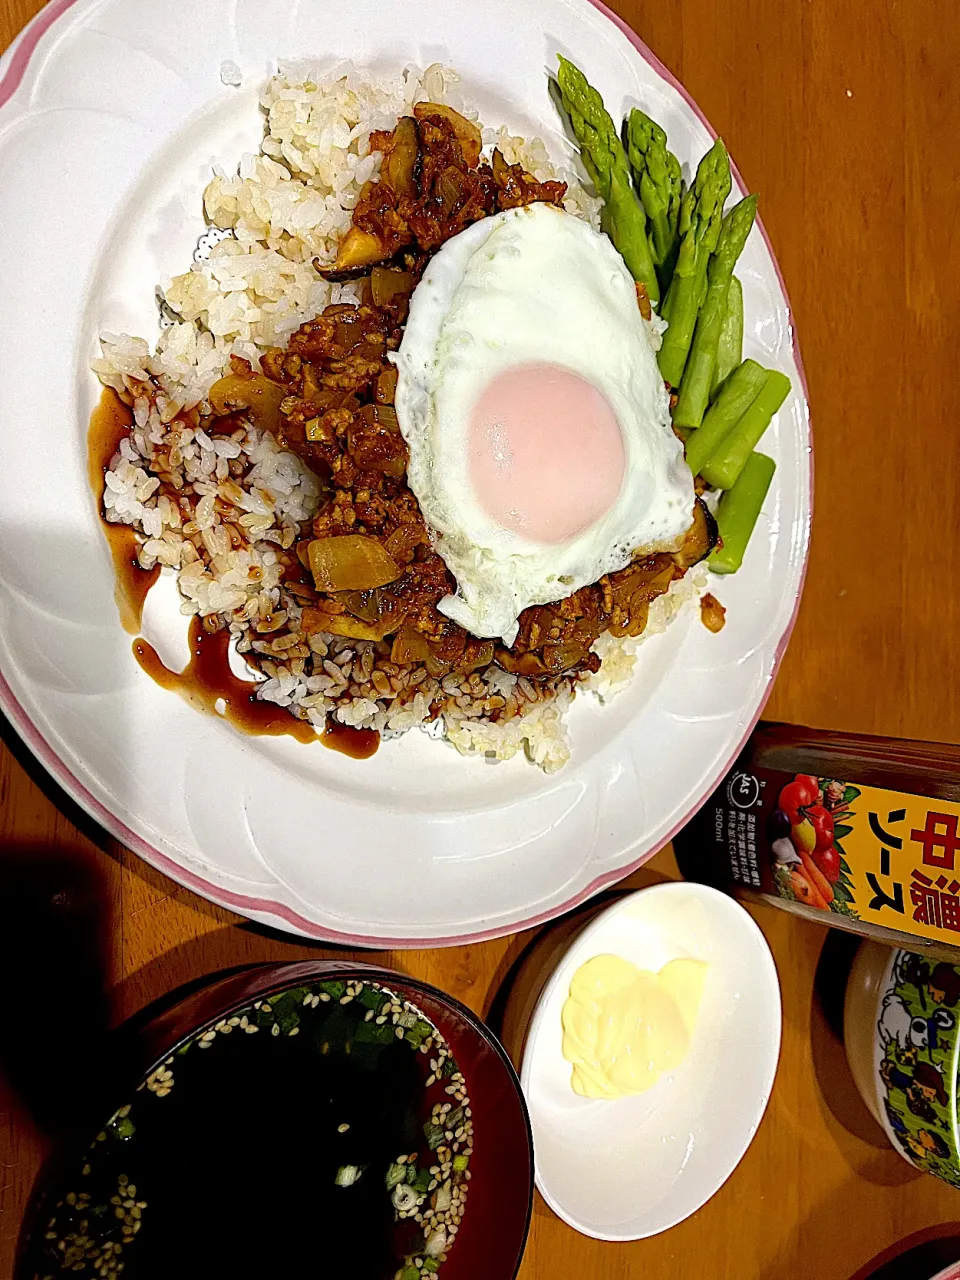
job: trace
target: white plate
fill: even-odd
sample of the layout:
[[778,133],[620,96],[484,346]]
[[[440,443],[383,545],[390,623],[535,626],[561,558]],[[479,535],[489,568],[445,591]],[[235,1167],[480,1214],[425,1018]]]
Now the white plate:
[[[731,898],[703,885],[677,882],[653,886],[618,901],[587,926],[566,953],[542,992],[528,1030],[520,1074],[534,1133],[537,1187],[552,1209],[579,1232],[604,1240],[634,1240],[663,1232],[697,1211],[726,1182],[754,1138],[772,1089],[780,1047],[781,1009],[777,972],[766,941],[750,915]],[[689,1053],[681,1065],[643,1094],[610,1101],[581,1098],[570,1087],[571,1068],[563,1057],[561,1013],[574,973],[588,958],[612,953],[655,973],[670,960],[682,957],[704,961],[710,966]]]
[[[491,0],[470,9],[441,0],[310,0],[208,0],[186,10],[180,0],[57,0],[43,11],[0,62],[0,264],[0,706],[64,788],[126,845],[177,880],[256,920],[343,943],[425,946],[496,936],[550,918],[627,873],[666,842],[711,791],[759,715],[792,625],[802,584],[810,525],[811,465],[808,413],[789,305],[764,235],[753,234],[741,263],[747,321],[746,352],[791,374],[795,390],[763,443],[779,462],[777,476],[742,572],[716,587],[728,611],[726,629],[714,637],[691,614],[645,646],[633,686],[605,709],[585,697],[572,709],[572,762],[551,778],[521,760],[493,766],[413,733],[363,763],[290,740],[242,737],[226,723],[200,715],[141,673],[116,613],[112,567],[87,482],[86,428],[99,388],[87,369],[99,328],[155,334],[155,282],[182,269],[203,229],[200,194],[214,160],[232,164],[261,137],[255,93],[280,58],[329,53],[384,67],[443,60],[459,69],[485,122],[541,133],[556,150],[565,147],[545,78],[559,50],[583,65],[615,114],[637,101],[663,123],[686,169],[707,149],[713,134],[682,90],[637,38],[591,0]],[[224,88],[218,70],[227,58],[241,66],[244,88]]]

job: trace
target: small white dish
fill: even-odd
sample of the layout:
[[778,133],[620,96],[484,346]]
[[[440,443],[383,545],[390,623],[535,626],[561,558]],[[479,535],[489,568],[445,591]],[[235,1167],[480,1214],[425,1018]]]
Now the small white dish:
[[[555,1213],[581,1233],[600,1239],[620,1241],[645,1238],[665,1231],[697,1211],[730,1176],[755,1135],[770,1096],[780,1051],[781,1009],[777,971],[765,939],[749,914],[733,900],[710,888],[684,881],[648,887],[620,900],[587,925],[571,945],[544,987],[528,1029],[520,1074],[534,1133],[537,1188]],[[585,1099],[572,1092],[570,1064],[562,1056],[561,1012],[574,973],[588,958],[613,953],[654,972],[678,956],[706,961],[710,967],[690,1051],[682,1065],[645,1093],[612,1101]]]

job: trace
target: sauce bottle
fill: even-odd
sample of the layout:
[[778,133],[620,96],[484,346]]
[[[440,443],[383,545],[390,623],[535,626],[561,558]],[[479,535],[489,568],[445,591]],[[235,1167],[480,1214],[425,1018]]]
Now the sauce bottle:
[[960,750],[957,746],[848,734],[761,721],[729,774],[697,815],[674,839],[675,852],[683,875],[894,946],[917,950],[922,948],[956,962],[960,953]]

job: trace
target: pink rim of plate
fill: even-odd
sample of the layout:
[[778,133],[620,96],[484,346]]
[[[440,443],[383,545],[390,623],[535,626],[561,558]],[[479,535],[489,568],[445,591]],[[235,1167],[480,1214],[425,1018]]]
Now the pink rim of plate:
[[[600,876],[565,903],[520,922],[463,935],[433,939],[359,936],[324,928],[281,903],[269,899],[252,897],[220,888],[180,866],[129,828],[88,791],[45,740],[0,673],[0,706],[23,740],[51,775],[82,808],[120,842],[175,881],[210,900],[243,915],[271,916],[286,923],[295,932],[339,945],[379,949],[401,948],[422,949],[477,943],[542,925],[583,903],[604,888],[625,878],[661,850],[695,815],[740,754],[761,715],[797,619],[807,569],[810,526],[808,522],[803,571],[790,621],[777,647],[767,688],[755,715],[744,732],[735,752],[717,773],[699,800],[661,843],[626,866]],[[72,7],[76,0],[52,0],[23,32],[0,84],[0,108],[10,99],[20,86],[37,45],[54,24]],[[588,2],[618,28],[656,74],[676,90],[712,136],[717,134],[686,90],[637,35],[603,0]],[[808,390],[786,287],[766,230],[758,217],[757,224],[769,252],[788,311],[792,351],[807,404]],[[812,520],[813,476],[812,434],[808,424],[809,478]],[[737,183],[744,189],[736,166],[732,166]]]

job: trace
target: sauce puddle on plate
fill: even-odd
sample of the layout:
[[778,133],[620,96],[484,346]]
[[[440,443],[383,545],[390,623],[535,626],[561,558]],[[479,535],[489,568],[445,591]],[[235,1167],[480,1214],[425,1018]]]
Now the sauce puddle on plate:
[[[183,672],[175,673],[165,666],[154,648],[141,636],[134,641],[133,652],[141,668],[161,687],[177,692],[198,710],[221,715],[243,731],[253,734],[270,736],[289,735],[302,742],[310,742],[318,737],[310,722],[297,720],[286,708],[256,699],[254,691],[257,685],[236,677],[230,669],[228,654],[231,633],[226,628],[212,633],[207,631],[198,617],[193,617],[189,629],[190,660]],[[217,705],[222,699],[222,711]]]
[[[143,606],[148,592],[160,575],[159,565],[147,571],[140,567],[137,556],[139,546],[135,532],[129,525],[109,522],[101,519],[101,525],[111,552],[116,577],[115,596],[123,627],[134,636],[140,631]],[[106,471],[119,446],[121,439],[127,435],[133,422],[132,412],[112,389],[104,388],[98,407],[92,413],[88,434],[89,481],[96,500],[98,513],[102,511]]]
[[[129,525],[100,520],[113,559],[116,581],[115,596],[123,627],[136,638],[132,649],[141,669],[163,688],[179,693],[197,710],[222,715],[240,730],[253,735],[290,736],[303,743],[319,740],[327,747],[356,760],[369,759],[379,748],[380,736],[375,730],[360,729],[332,722],[319,734],[308,721],[297,720],[287,709],[255,698],[255,685],[232,674],[229,663],[229,631],[207,632],[198,617],[191,621],[189,636],[191,659],[182,673],[172,672],[164,665],[152,645],[140,635],[144,600],[161,573],[159,565],[147,571],[138,565],[138,538]],[[88,434],[89,482],[101,513],[106,471],[133,423],[132,412],[112,389],[106,387],[91,418]],[[216,705],[222,700],[223,712]]]

